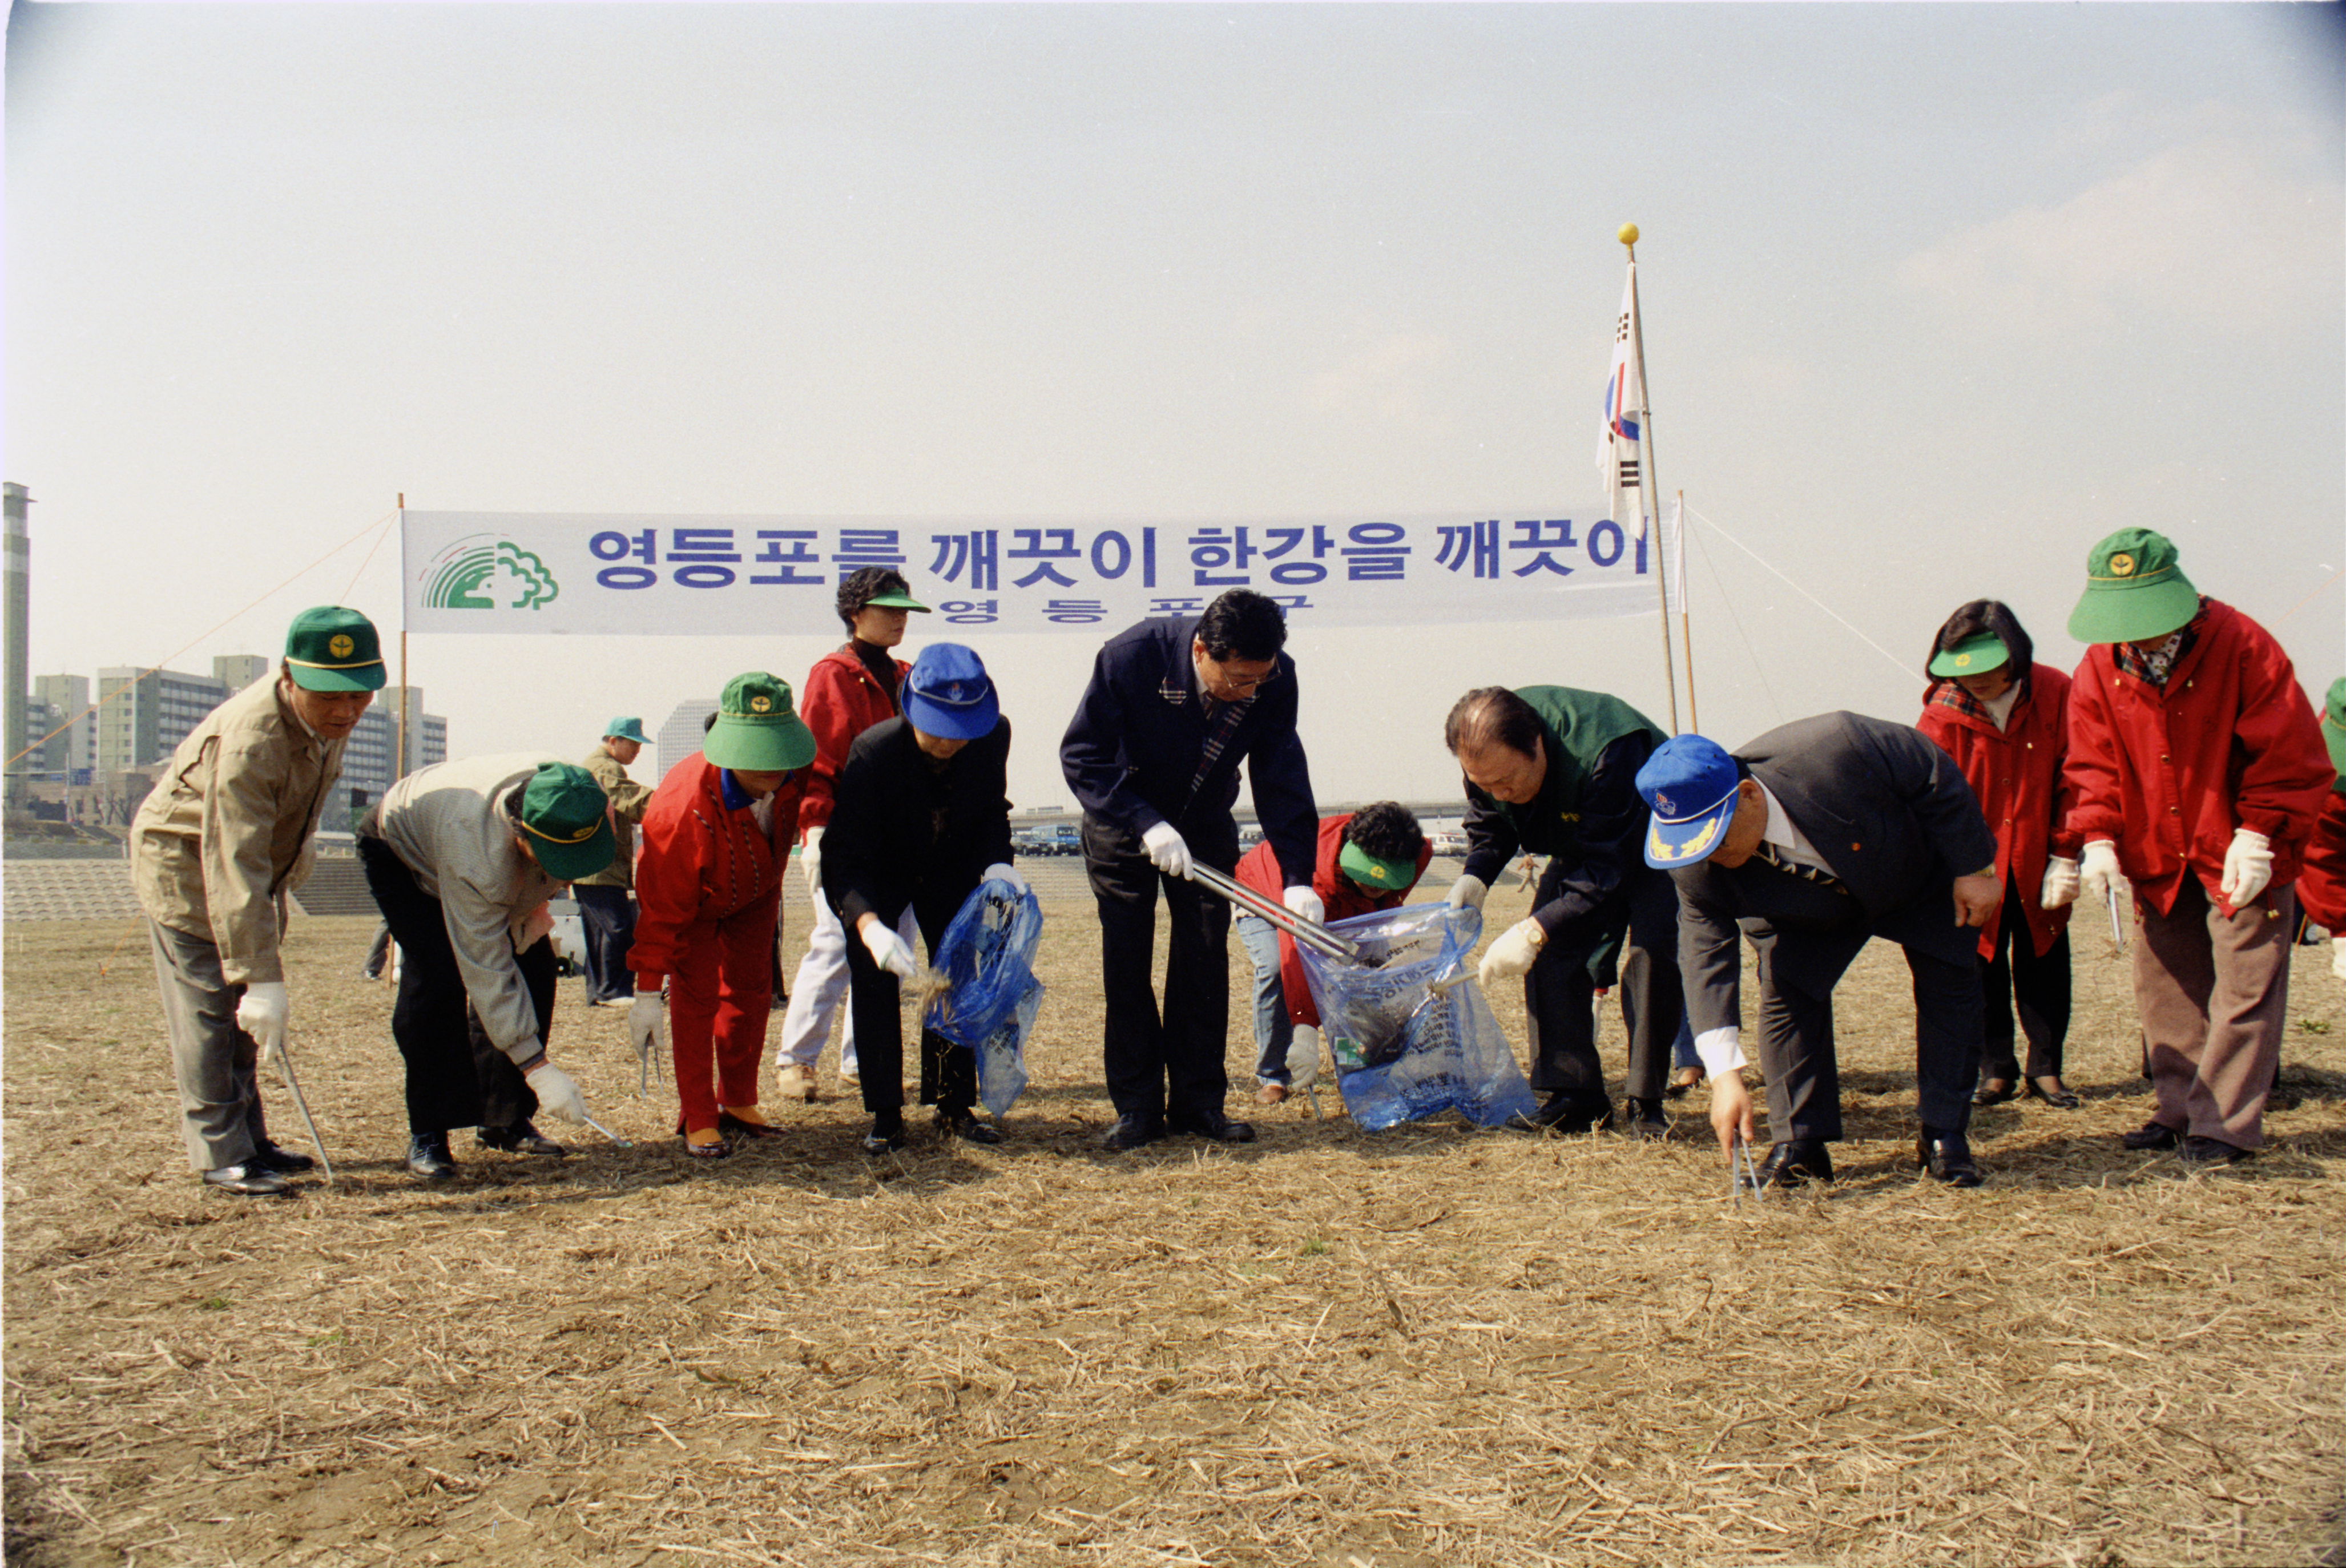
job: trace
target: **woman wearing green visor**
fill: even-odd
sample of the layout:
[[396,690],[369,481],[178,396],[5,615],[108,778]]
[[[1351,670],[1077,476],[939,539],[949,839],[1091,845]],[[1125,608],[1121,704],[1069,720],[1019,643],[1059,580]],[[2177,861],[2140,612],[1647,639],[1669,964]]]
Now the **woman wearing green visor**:
[[2071,797],[2064,781],[2069,679],[2059,670],[2032,662],[2033,644],[2007,606],[1997,600],[1975,600],[1960,607],[1937,632],[1928,660],[1929,685],[1916,728],[1955,759],[1997,840],[1996,871],[2006,895],[1983,927],[1980,943],[1986,1029],[1976,1105],[2009,1102],[2021,1091],[2022,1076],[2015,1048],[2014,1013],[2028,1044],[2025,1093],[2057,1108],[2075,1109],[2081,1102],[2062,1082],[2063,1054],[2072,1005],[2071,958],[2066,926],[2078,885],[2078,839],[2066,826]]

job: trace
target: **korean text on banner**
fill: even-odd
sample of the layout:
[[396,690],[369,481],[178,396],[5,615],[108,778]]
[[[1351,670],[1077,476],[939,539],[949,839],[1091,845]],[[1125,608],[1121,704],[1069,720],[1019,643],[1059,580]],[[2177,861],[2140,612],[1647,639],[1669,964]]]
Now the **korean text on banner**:
[[1025,633],[1113,631],[1144,618],[1194,616],[1227,587],[1248,586],[1281,603],[1294,625],[1406,625],[1625,616],[1654,610],[1652,545],[1594,504],[1517,515],[1081,523],[1026,520],[406,512],[402,514],[406,627],[416,632],[606,635],[838,635],[834,585],[855,568],[878,565],[903,572],[943,624]]

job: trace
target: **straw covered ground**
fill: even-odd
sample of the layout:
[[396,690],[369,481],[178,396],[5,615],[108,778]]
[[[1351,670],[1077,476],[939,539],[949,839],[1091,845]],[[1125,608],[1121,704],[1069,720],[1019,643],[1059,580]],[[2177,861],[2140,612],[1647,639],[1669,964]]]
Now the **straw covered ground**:
[[[1999,1107],[1976,1121],[1988,1186],[1954,1193],[1913,1177],[1911,1005],[1896,953],[1870,951],[1840,994],[1852,1133],[1831,1191],[1732,1208],[1696,1091],[1669,1145],[1427,1126],[1372,1136],[1294,1104],[1256,1115],[1262,1142],[1229,1150],[1182,1138],[1132,1156],[1102,1155],[1096,926],[1066,885],[1051,900],[1035,1079],[998,1150],[916,1142],[878,1168],[855,1154],[861,1111],[834,1102],[789,1114],[793,1136],[688,1169],[664,1095],[638,1099],[619,1013],[586,1010],[566,982],[554,1049],[632,1150],[585,1144],[560,1164],[457,1149],[465,1178],[434,1192],[408,1180],[386,989],[356,978],[369,921],[301,921],[291,942],[298,1064],[341,1176],[284,1201],[203,1192],[186,1170],[144,938],[116,925],[15,924],[5,932],[5,1507],[8,1562],[27,1564],[592,1564],[619,1568],[831,1563],[1324,1564],[1331,1568],[1603,1563],[2345,1563],[2346,1438],[2346,1023],[2324,952],[2300,950],[2287,1059],[2299,1104],[2275,1113],[2262,1158],[2210,1176],[2115,1145],[2147,1111],[2119,961],[2083,931],[2070,1074],[2086,1108]],[[1233,1036],[1234,1114],[1247,1115],[1249,1041]],[[272,1125],[301,1147],[291,1102],[271,1086]],[[1520,888],[1494,893],[1494,929],[1520,912]]]

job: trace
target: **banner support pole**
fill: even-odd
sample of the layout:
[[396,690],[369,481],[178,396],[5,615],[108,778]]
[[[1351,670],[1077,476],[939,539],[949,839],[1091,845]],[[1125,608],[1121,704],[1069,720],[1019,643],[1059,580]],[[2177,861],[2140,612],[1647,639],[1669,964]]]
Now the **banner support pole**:
[[400,597],[400,691],[398,721],[394,748],[394,783],[406,773],[406,745],[409,703],[408,632],[405,621],[404,493],[397,493],[398,524],[402,536],[402,567]]
[[1691,649],[1688,586],[1686,575],[1683,542],[1688,524],[1682,490],[1678,493],[1678,535],[1676,555],[1678,562],[1680,611],[1679,623],[1685,666],[1689,728],[1698,733],[1700,729],[1697,703],[1694,667]]

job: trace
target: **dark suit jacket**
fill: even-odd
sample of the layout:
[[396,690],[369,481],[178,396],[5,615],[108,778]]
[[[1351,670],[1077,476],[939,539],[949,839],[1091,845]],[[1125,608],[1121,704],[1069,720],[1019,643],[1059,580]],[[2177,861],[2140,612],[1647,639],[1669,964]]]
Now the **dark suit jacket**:
[[[1955,924],[1951,887],[1953,878],[1992,866],[1997,847],[1968,784],[1949,755],[1910,727],[1838,711],[1800,720],[1760,736],[1737,753],[1850,891],[1831,896],[1755,860],[1730,871],[1707,860],[1672,872],[1680,898],[1680,960],[1693,1025],[1698,1033],[1739,1023],[1739,921],[1781,932],[1833,928],[1847,936],[1875,935],[1950,962],[1966,962],[1976,952],[1977,932]],[[1772,959],[1788,978],[1800,979],[1800,943],[1780,943]],[[1839,968],[1815,978],[1829,985]]]
[[[910,721],[899,717],[875,725],[857,737],[837,777],[834,808],[821,846],[821,878],[826,895],[851,933],[862,912],[874,912],[886,925],[923,890],[942,890],[961,898],[977,886],[986,867],[1013,860],[1005,772],[1012,728],[1005,717],[989,735],[967,744],[938,771],[920,750]],[[942,832],[935,814],[944,810]]]
[[1234,856],[1237,835],[1229,812],[1237,797],[1239,764],[1246,761],[1258,815],[1288,885],[1308,885],[1313,876],[1318,820],[1303,749],[1297,735],[1298,686],[1294,661],[1283,653],[1210,770],[1198,779],[1209,728],[1204,706],[1196,687],[1191,654],[1198,619],[1146,620],[1105,643],[1061,748],[1064,774],[1085,812],[1137,839],[1159,821],[1170,822],[1197,849],[1219,849]]

